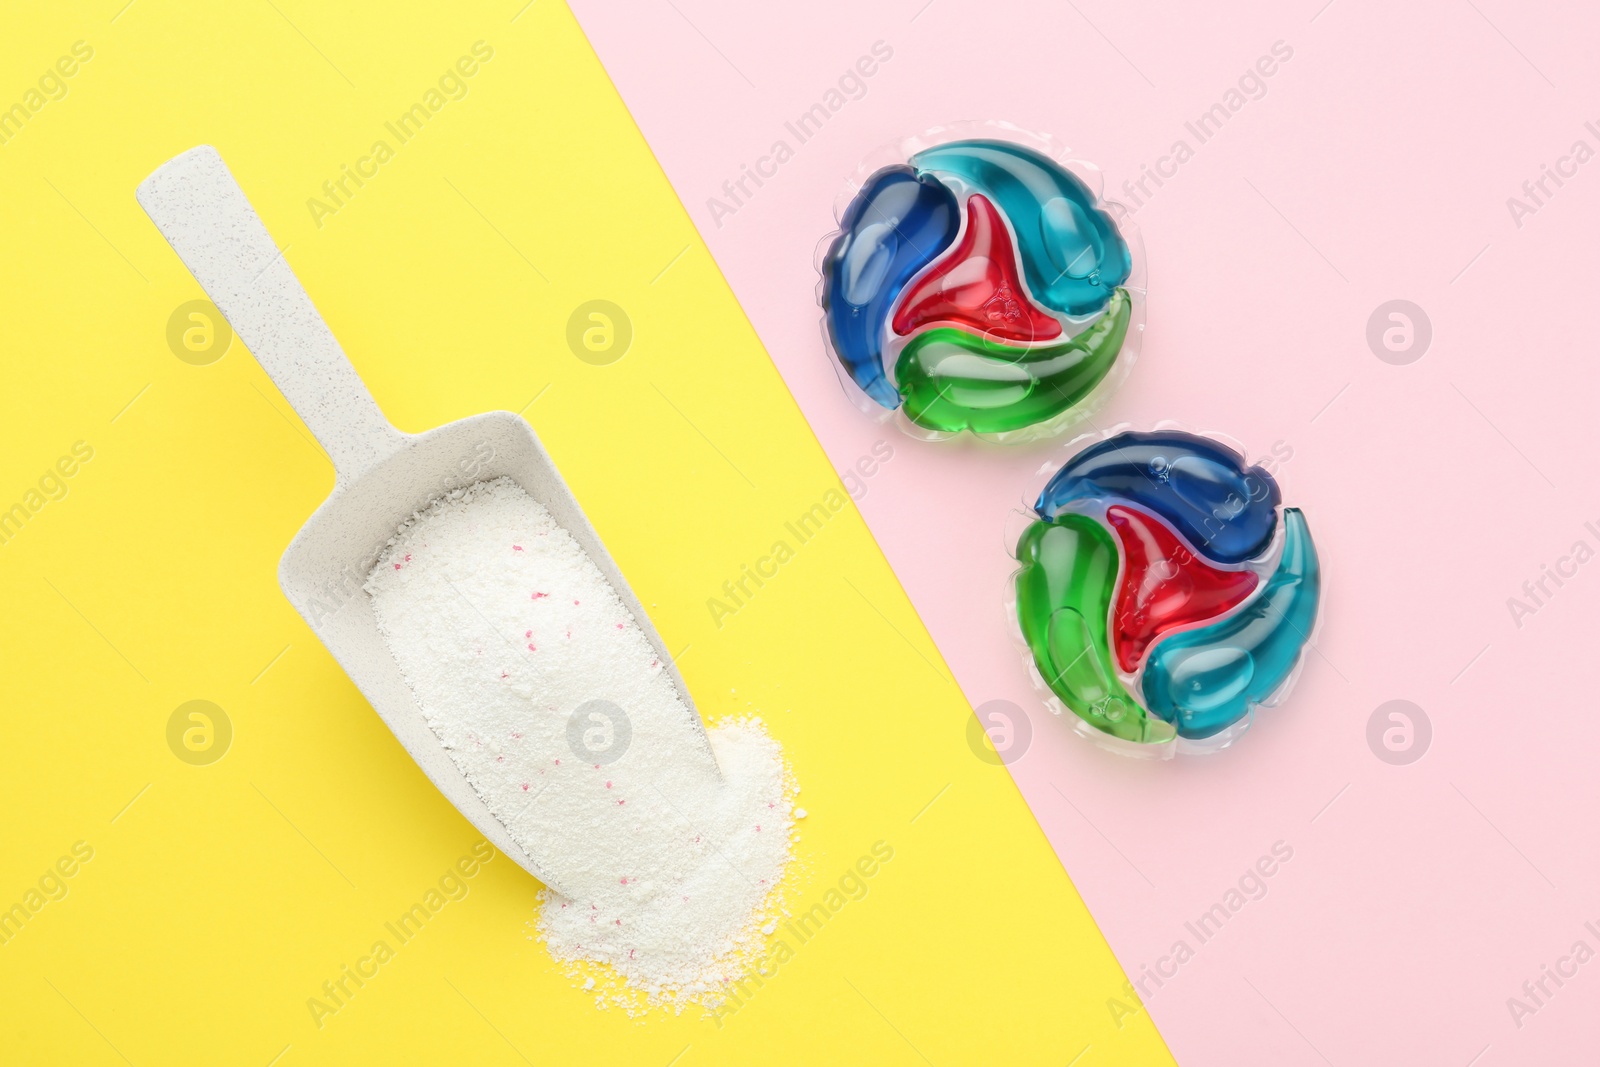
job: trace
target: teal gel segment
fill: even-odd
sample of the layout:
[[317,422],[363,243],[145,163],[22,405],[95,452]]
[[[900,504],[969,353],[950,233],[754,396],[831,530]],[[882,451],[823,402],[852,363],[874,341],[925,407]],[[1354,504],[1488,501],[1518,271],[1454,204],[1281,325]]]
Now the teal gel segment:
[[951,142],[918,153],[909,161],[920,175],[953,175],[987,196],[1010,223],[1014,232],[1027,285],[1036,302],[1074,318],[1102,310],[1131,272],[1131,254],[1112,217],[1096,205],[1096,197],[1082,181],[1049,157],[1033,150],[1006,142],[981,139]]
[[1284,509],[1285,545],[1278,567],[1259,595],[1238,612],[1215,624],[1166,637],[1152,648],[1143,678],[1145,704],[1153,714],[1176,725],[1180,737],[1204,738],[1215,734],[1248,715],[1250,709],[1271,697],[1292,673],[1314,625],[1320,596],[1320,567],[1304,516],[1299,509]]

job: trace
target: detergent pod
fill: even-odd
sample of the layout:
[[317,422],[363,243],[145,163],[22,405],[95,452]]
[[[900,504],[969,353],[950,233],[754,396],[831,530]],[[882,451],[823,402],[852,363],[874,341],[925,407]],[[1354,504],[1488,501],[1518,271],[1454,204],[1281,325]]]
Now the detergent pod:
[[1073,161],[1049,139],[991,121],[941,128],[881,150],[861,166],[835,210],[839,228],[823,241],[818,254],[823,340],[856,406],[923,439],[951,438],[965,432],[1000,442],[1022,442],[1052,436],[1087,417],[1125,376],[1136,356],[1144,324],[1145,287],[1141,245],[1123,206],[1101,200],[1101,174],[1091,165]]
[[1255,462],[1246,462],[1243,450],[1219,438],[1162,426],[1152,431],[1118,430],[1074,440],[1071,458],[1054,472],[1007,536],[1018,562],[1008,606],[1018,625],[1027,661],[1053,712],[1071,711],[1081,733],[1122,753],[1159,756],[1216,751],[1232,743],[1248,728],[1258,707],[1278,706],[1287,696],[1315,632],[1322,583],[1318,556],[1303,511],[1283,506],[1274,472],[1293,452],[1281,444]]

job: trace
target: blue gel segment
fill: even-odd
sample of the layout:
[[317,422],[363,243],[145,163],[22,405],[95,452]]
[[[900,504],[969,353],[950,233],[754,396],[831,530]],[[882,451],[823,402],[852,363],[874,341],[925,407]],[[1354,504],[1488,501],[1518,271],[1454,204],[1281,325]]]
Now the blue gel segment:
[[1034,507],[1042,519],[1053,519],[1065,505],[1080,499],[1115,497],[1147,508],[1166,520],[1199,553],[1216,562],[1233,565],[1255,557],[1268,546],[1274,531],[1281,492],[1272,477],[1259,466],[1246,467],[1242,455],[1205,437],[1179,431],[1136,432],[1131,430],[1096,444],[1074,457],[1050,480]]
[[1110,215],[1096,206],[1096,198],[1089,188],[1061,165],[1038,152],[1005,141],[969,140],[948,143],[915,154],[910,161],[919,174],[947,174],[960,178],[993,201],[1014,230],[1027,285],[1036,301],[1067,316],[1084,316],[1102,309],[1131,272],[1131,252]]
[[1320,592],[1320,566],[1303,514],[1297,509],[1285,509],[1286,538],[1279,567],[1258,595],[1235,614],[1204,628],[1181,632],[1158,642],[1149,654],[1142,685],[1146,706],[1155,715],[1176,725],[1179,736],[1197,738],[1209,737],[1244,717],[1252,708],[1271,697],[1291,674],[1315,623]]
[[949,247],[959,231],[961,213],[954,195],[934,179],[918,177],[909,166],[886,167],[872,175],[846,211],[842,232],[830,248],[824,262],[823,306],[832,347],[854,382],[884,408],[898,408],[901,399],[886,377],[881,354],[886,325],[894,304],[909,279]]

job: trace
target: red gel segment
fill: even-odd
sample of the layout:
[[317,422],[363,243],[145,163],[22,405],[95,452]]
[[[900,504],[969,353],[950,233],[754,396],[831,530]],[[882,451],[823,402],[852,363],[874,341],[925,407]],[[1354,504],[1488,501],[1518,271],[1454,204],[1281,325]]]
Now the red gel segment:
[[1107,519],[1116,530],[1124,549],[1127,570],[1118,589],[1112,622],[1113,647],[1121,670],[1132,673],[1136,669],[1151,645],[1163,634],[1177,627],[1203,622],[1225,613],[1245,600],[1258,584],[1258,576],[1252,571],[1219,570],[1194,554],[1161,521],[1131,508],[1115,504],[1107,509]]
[[968,225],[959,244],[920,281],[901,302],[891,327],[903,337],[922,327],[936,323],[963,327],[994,340],[1018,342],[1053,340],[1063,334],[1059,323],[1032,303],[1021,283],[1012,239],[996,209],[984,196],[972,195],[967,203]]

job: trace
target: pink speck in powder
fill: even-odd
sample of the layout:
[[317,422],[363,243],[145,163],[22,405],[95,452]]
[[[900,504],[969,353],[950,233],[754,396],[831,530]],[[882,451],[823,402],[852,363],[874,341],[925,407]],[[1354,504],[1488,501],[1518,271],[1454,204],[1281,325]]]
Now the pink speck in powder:
[[512,546],[513,550],[518,552],[523,551],[523,547],[519,545],[513,544]]
[[549,593],[539,592],[532,592],[531,600],[536,600],[549,597]]

